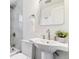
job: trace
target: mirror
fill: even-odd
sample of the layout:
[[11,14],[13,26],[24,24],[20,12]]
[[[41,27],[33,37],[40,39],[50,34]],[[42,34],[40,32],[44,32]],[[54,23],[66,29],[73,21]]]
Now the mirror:
[[64,24],[65,17],[65,13],[64,0],[41,0],[40,3],[40,12],[39,17],[40,25],[59,25]]

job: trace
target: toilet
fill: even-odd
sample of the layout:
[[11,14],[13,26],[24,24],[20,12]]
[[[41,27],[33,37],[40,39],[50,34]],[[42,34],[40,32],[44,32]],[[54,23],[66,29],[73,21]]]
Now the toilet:
[[19,53],[12,56],[11,57],[10,59],[35,59],[35,48],[32,42],[31,42],[27,40],[22,40],[22,48],[21,46],[22,50],[22,53]]
[[11,59],[30,59],[30,58],[21,53],[17,53],[19,54],[16,54],[12,56],[11,55]]

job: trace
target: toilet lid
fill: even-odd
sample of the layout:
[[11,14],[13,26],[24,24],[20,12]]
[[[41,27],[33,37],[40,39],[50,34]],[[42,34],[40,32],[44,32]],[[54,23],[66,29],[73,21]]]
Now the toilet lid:
[[29,59],[31,58],[21,53],[18,53],[18,54],[11,56],[11,58],[9,59]]

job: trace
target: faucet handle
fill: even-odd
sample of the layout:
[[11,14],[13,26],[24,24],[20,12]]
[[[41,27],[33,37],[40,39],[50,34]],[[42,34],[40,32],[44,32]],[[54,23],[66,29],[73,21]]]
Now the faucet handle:
[[45,39],[45,35],[43,35],[43,39]]
[[47,29],[47,32],[50,32],[50,29]]

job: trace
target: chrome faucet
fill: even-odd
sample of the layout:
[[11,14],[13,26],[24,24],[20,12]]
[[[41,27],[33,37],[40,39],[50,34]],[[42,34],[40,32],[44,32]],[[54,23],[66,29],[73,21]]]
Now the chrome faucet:
[[50,40],[50,30],[48,28],[47,32],[48,36],[48,40]]

